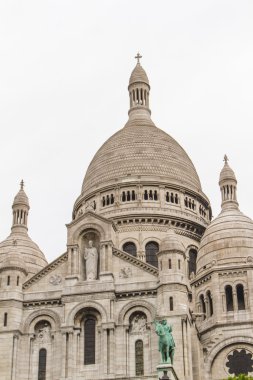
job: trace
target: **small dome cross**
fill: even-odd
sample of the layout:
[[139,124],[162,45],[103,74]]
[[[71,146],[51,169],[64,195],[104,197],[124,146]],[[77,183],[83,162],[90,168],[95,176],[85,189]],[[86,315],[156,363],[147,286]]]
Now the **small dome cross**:
[[135,59],[137,59],[137,64],[140,64],[140,60],[142,57],[140,53],[138,52],[136,56],[135,55]]

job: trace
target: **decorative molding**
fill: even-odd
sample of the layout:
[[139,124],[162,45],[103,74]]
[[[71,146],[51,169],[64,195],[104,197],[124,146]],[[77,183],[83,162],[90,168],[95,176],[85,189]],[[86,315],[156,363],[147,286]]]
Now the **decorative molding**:
[[147,263],[142,261],[131,255],[123,251],[121,251],[115,248],[113,248],[113,254],[118,257],[125,261],[126,261],[147,272],[156,276],[158,276],[158,269]]
[[153,296],[153,297],[157,295],[157,291],[156,289],[152,289],[150,290],[142,290],[134,291],[120,292],[116,293],[116,299],[121,299],[125,298],[134,297],[134,298],[138,296],[142,297]]
[[38,300],[40,301],[35,300],[31,301],[27,301],[23,302],[23,307],[25,308],[45,306],[50,306],[61,305],[61,300],[59,299],[49,299],[45,300]]
[[32,286],[32,285],[51,272],[60,265],[68,260],[68,252],[66,252],[44,268],[36,274],[23,284],[23,289],[25,290]]
[[202,278],[193,285],[196,287],[197,287],[210,280],[212,276],[211,275],[211,274],[208,275]]
[[247,275],[247,271],[245,270],[229,270],[222,272],[218,273],[219,276],[226,277],[238,277],[245,276]]

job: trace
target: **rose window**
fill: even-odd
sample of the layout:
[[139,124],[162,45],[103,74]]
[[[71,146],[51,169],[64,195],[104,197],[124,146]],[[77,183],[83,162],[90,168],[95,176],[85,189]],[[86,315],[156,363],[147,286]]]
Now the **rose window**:
[[227,366],[229,374],[234,375],[244,374],[248,375],[249,373],[253,372],[253,362],[252,353],[243,349],[239,350],[235,350],[230,354],[227,357],[226,368]]

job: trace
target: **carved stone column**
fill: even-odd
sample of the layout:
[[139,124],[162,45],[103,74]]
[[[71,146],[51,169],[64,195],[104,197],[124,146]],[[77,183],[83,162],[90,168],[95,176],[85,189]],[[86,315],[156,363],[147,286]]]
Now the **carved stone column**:
[[236,289],[233,289],[233,301],[234,311],[238,311],[238,302]]
[[112,241],[101,241],[100,246],[100,271],[99,276],[100,280],[105,281],[112,281],[113,277],[112,276],[112,249],[113,245]]
[[66,332],[62,332],[62,355],[61,372],[61,378],[63,378],[64,379],[66,375],[66,358],[67,342],[67,334]]
[[18,334],[14,334],[13,339],[13,344],[12,361],[12,369],[11,380],[16,380],[17,364],[17,358],[18,342],[19,336]]

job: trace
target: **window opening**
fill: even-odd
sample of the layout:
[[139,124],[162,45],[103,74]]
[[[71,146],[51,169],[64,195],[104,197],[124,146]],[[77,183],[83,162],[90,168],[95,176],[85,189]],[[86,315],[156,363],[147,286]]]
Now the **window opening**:
[[144,370],[143,349],[143,341],[141,340],[137,340],[135,343],[135,362],[136,372],[136,376],[141,376],[144,374]]
[[156,253],[159,251],[159,244],[156,242],[152,241],[147,243],[145,248],[146,258],[146,262],[156,267],[158,267],[158,261]]
[[234,309],[233,303],[233,299],[232,286],[228,285],[225,287],[226,301],[226,305],[227,311],[233,311]]
[[237,298],[238,302],[238,310],[245,310],[245,303],[244,292],[244,288],[242,284],[238,284],[236,287]]
[[137,253],[136,245],[132,242],[126,242],[123,246],[123,251],[124,251],[130,254],[135,257],[136,257]]
[[96,321],[94,317],[92,316],[88,316],[84,323],[84,364],[87,365],[91,364],[95,364],[95,333]]

